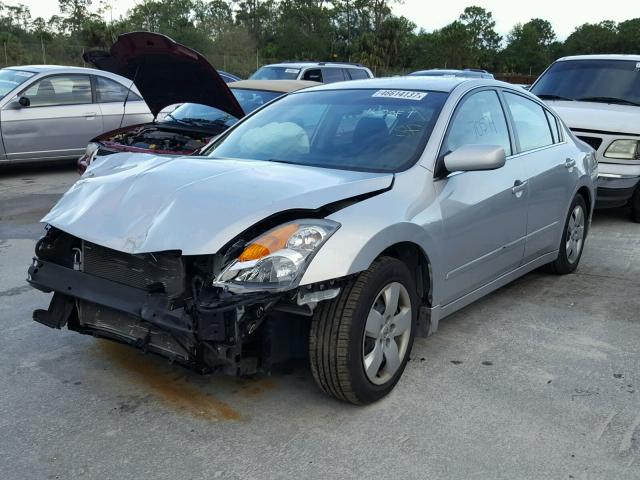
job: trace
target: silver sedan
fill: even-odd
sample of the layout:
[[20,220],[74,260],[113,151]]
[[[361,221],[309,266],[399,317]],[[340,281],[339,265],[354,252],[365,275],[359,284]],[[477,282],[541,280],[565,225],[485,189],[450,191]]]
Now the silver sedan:
[[2,139],[0,143],[0,165],[17,162],[30,162],[77,158],[84,152],[88,141],[105,131],[133,124],[149,122],[154,119],[133,83],[121,76],[93,69],[74,67],[42,66],[21,66],[0,69],[0,131]]
[[[55,292],[49,309],[36,311],[33,319],[46,325],[119,340],[161,354],[188,365],[235,374],[264,371],[288,353],[308,352],[313,375],[323,391],[344,401],[361,404],[377,401],[392,390],[406,366],[415,336],[435,334],[441,319],[539,266],[558,274],[569,274],[578,267],[593,212],[597,166],[592,148],[576,139],[559,118],[536,97],[519,87],[492,80],[408,77],[346,82],[316,87],[289,94],[246,117],[217,138],[200,157],[171,157],[122,153],[95,162],[43,220],[49,224],[29,271],[29,283],[45,292]],[[289,348],[301,332],[307,334],[308,348]]]

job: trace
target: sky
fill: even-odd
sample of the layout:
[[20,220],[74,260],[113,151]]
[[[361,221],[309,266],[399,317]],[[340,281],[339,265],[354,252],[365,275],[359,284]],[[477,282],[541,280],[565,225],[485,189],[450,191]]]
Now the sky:
[[[524,23],[536,17],[550,21],[559,39],[563,40],[572,33],[576,26],[586,23],[597,23],[603,20],[623,21],[632,18],[640,17],[640,0],[468,0],[405,0],[400,4],[393,5],[394,14],[404,15],[420,27],[428,31],[440,28],[456,19],[467,5],[477,5],[491,11],[496,22],[496,29],[500,35],[506,35],[516,23]],[[57,0],[1,0],[7,4],[14,5],[22,3],[29,7],[33,16],[42,16],[46,18],[58,13]],[[142,0],[109,0],[114,19],[123,14],[133,5]],[[98,0],[94,0],[94,5],[99,4]]]

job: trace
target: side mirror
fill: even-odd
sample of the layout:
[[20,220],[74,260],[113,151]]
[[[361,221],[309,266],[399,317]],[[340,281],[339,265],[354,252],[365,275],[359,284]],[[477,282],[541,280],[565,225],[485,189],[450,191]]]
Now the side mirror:
[[468,171],[491,170],[500,168],[505,165],[506,159],[504,147],[495,145],[464,145],[443,157],[446,169],[450,172],[461,171]]
[[22,107],[29,107],[31,103],[29,98],[24,96],[20,96],[18,100],[18,104]]

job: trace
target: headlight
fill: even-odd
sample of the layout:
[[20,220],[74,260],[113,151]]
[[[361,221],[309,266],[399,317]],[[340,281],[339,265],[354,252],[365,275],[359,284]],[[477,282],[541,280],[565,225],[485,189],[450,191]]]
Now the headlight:
[[339,228],[340,224],[329,220],[321,219],[307,219],[284,224],[271,230],[250,242],[238,257],[218,275],[214,282],[215,286],[223,287],[238,291],[262,291],[266,290],[281,291],[291,289],[296,287],[314,255],[335,231]]
[[627,159],[632,160],[636,159],[640,160],[640,148],[639,146],[640,142],[636,140],[626,139],[621,139],[613,141],[605,152],[604,156],[608,158]]

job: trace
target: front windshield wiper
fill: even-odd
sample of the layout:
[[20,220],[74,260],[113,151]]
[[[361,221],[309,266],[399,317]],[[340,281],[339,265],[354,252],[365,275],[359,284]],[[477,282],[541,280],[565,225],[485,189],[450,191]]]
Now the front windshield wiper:
[[589,97],[579,98],[576,100],[580,101],[593,102],[615,104],[636,106],[640,106],[640,104],[632,101],[620,98],[615,97],[599,96],[594,97]]
[[575,101],[575,99],[573,98],[566,97],[553,94],[538,94],[540,95],[536,95],[541,99],[553,100],[570,101]]
[[172,119],[176,122],[181,123],[192,126],[194,125],[193,123],[187,120],[181,119],[175,117],[170,113],[169,113],[165,116]]

